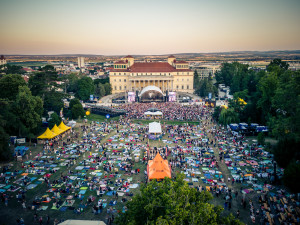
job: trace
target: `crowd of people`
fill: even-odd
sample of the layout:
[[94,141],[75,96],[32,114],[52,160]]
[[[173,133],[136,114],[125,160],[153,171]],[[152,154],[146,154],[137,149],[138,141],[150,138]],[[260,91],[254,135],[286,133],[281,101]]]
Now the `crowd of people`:
[[[40,151],[23,162],[19,163],[18,168],[10,166],[3,167],[0,179],[0,197],[4,207],[12,207],[11,202],[17,201],[20,207],[27,212],[32,212],[34,223],[44,224],[59,223],[58,219],[50,219],[49,210],[56,210],[60,211],[71,210],[77,215],[89,211],[95,215],[105,217],[107,224],[112,224],[117,214],[127,211],[126,202],[132,198],[134,189],[139,187],[140,183],[147,182],[146,163],[158,153],[164,158],[168,160],[172,170],[173,178],[178,173],[184,173],[187,181],[191,188],[195,188],[199,191],[209,191],[226,210],[231,211],[238,218],[242,215],[249,215],[250,220],[255,224],[294,223],[299,223],[300,214],[298,201],[294,196],[274,185],[275,178],[274,172],[270,167],[274,161],[272,155],[265,152],[263,146],[248,142],[245,137],[233,135],[229,128],[220,126],[214,122],[211,116],[213,110],[204,106],[192,105],[185,106],[178,103],[136,103],[118,107],[128,110],[127,115],[118,121],[84,123],[66,134],[51,141],[45,141]],[[150,108],[156,108],[162,111],[164,120],[181,120],[187,122],[178,125],[162,123],[162,134],[159,140],[152,143],[147,137],[147,125],[139,123],[134,123],[132,119],[144,119],[144,112]],[[38,189],[41,185],[46,185],[47,191],[28,198],[28,193]],[[31,224],[22,218],[17,218],[17,224]],[[189,124],[188,121],[201,120],[199,124]],[[279,168],[276,174],[280,176],[282,172]],[[46,216],[38,212],[47,211]]]
[[175,121],[177,120],[182,121],[198,121],[200,120],[207,109],[201,105],[191,104],[184,105],[182,104],[171,102],[166,102],[162,103],[140,103],[126,104],[115,106],[113,107],[116,109],[122,109],[127,111],[126,116],[127,118],[134,119],[146,119],[149,117],[148,116],[144,114],[147,110],[151,108],[155,108],[162,112],[162,116],[164,120]]

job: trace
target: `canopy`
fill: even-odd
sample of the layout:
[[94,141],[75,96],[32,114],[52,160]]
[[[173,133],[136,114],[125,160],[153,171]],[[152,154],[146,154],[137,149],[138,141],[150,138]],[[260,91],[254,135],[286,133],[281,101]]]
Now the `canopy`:
[[157,154],[153,160],[149,160],[147,168],[148,172],[148,179],[163,179],[166,177],[171,178],[171,170],[168,164],[168,161],[163,159],[159,153],[157,153]]
[[161,124],[157,122],[151,122],[153,123],[149,123],[149,133],[162,133]]
[[153,112],[148,111],[143,114],[148,115],[155,115],[153,116],[157,115],[161,116],[162,114],[163,113],[159,111]]
[[58,135],[59,134],[57,134],[53,132],[48,128],[46,130],[42,135],[38,136],[39,139],[51,139]]
[[64,130],[59,129],[56,124],[55,124],[53,128],[51,130],[53,133],[60,134],[64,132]]
[[67,126],[62,122],[64,121],[61,121],[60,125],[57,127],[61,130],[66,131],[72,128]]

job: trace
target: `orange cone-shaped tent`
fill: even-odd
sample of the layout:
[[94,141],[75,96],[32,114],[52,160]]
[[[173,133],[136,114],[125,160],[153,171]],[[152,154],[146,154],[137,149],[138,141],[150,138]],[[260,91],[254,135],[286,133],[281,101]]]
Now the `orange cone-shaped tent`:
[[164,160],[158,152],[157,154],[153,160],[149,160],[148,163],[147,169],[148,175],[148,180],[155,179],[160,180],[158,179],[163,179],[166,177],[171,178],[171,170],[167,160]]

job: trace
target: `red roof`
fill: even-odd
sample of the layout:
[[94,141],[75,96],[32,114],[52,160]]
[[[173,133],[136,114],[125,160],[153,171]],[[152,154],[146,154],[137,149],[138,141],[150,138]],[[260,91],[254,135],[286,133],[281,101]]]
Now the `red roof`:
[[147,63],[141,62],[139,63],[134,63],[130,68],[131,72],[175,72],[176,70],[175,68],[168,63],[166,62],[149,62]]
[[180,64],[186,64],[188,62],[184,61],[176,61],[173,63]]
[[128,64],[124,61],[118,61],[113,64]]

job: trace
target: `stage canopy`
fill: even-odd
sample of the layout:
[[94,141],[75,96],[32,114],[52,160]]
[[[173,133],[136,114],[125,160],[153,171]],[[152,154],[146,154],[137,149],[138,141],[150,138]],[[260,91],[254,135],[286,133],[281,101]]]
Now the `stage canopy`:
[[59,129],[56,124],[55,124],[51,130],[52,132],[56,134],[60,134],[64,132],[64,130]]
[[58,128],[64,131],[66,131],[72,128],[67,126],[62,122],[64,121],[61,121],[60,126],[59,124]]
[[169,166],[168,161],[163,159],[159,153],[157,153],[157,154],[153,160],[149,160],[148,163],[147,170],[148,174],[148,178],[149,180],[154,179],[163,179],[166,177],[171,178],[171,170]]
[[147,132],[152,133],[156,133],[154,134],[162,133],[161,124],[157,122],[151,122],[153,123],[149,123],[149,131]]

